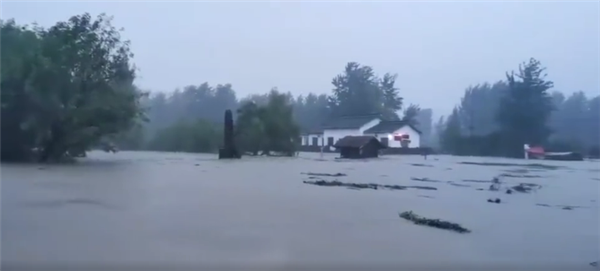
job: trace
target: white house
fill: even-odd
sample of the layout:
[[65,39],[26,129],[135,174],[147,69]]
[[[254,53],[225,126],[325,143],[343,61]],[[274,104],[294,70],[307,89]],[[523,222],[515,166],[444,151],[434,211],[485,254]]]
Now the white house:
[[406,141],[411,140],[407,147],[415,148],[420,146],[420,134],[422,133],[412,126],[400,121],[382,121],[379,115],[361,115],[359,116],[346,116],[333,119],[323,125],[321,129],[310,131],[302,136],[302,145],[325,146],[333,146],[339,140],[347,136],[371,135],[379,139],[382,143],[391,147],[401,147],[401,141],[402,137]]

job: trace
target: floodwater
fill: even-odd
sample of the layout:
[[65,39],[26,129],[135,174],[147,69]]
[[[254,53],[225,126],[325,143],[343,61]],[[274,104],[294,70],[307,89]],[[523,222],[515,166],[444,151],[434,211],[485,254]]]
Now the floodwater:
[[[459,163],[464,161],[527,164],[533,161],[487,158],[439,156],[389,156],[368,160],[336,160],[333,154],[302,153],[294,158],[245,157],[236,161],[217,161],[216,155],[142,152],[122,152],[115,154],[92,152],[89,157],[73,165],[25,165],[3,164],[1,168],[1,195],[2,269],[42,267],[92,266],[131,267],[161,267],[165,270],[173,270],[177,267],[208,267],[231,266],[281,269],[297,267],[409,267],[444,268],[493,267],[529,270],[536,267],[555,268],[565,270],[595,270],[589,264],[599,259],[599,205],[600,166],[599,162],[535,162],[561,167],[553,168],[512,165],[476,165]],[[326,187],[304,184],[310,177],[306,173],[344,173],[349,176],[318,178],[346,182],[433,186],[439,190],[355,190],[339,187]],[[399,217],[402,211],[412,211],[419,215],[459,223],[473,232],[465,234],[413,224]],[[530,193],[489,191],[490,180],[499,174],[503,187],[526,183],[540,184],[541,188]],[[439,182],[417,182],[410,177],[432,179]],[[488,198],[501,198],[501,204],[487,203]]]

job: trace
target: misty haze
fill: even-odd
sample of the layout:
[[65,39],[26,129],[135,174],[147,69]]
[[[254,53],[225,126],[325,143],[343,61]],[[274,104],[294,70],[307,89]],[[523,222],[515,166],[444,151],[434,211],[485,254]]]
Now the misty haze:
[[347,267],[450,268],[457,267],[556,268],[578,270],[598,269],[600,151],[600,2],[366,2],[31,2],[3,1],[1,5],[1,193],[2,270],[31,270],[35,268],[193,268],[226,266],[244,268]]

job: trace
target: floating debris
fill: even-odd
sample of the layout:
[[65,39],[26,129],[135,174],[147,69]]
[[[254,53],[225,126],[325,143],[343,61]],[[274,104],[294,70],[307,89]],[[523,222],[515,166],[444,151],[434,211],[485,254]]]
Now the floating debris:
[[534,184],[530,183],[520,183],[519,185],[515,186],[512,187],[512,190],[523,193],[528,193],[541,188],[541,185]]
[[499,178],[498,177],[494,177],[491,181],[493,183],[489,186],[488,190],[493,191],[499,191],[501,188],[501,183]]
[[423,164],[416,163],[413,163],[409,165],[420,167],[433,167],[433,165]]
[[499,191],[500,189],[500,188],[499,184],[494,183],[493,185],[492,183],[489,187],[489,190],[492,191]]
[[541,178],[541,176],[539,175],[528,175],[526,174],[518,175],[506,173],[504,173],[499,176],[505,177],[520,178]]
[[530,172],[530,170],[526,169],[507,169],[503,171],[514,173],[518,173],[525,174]]
[[538,169],[542,169],[553,170],[561,168],[565,168],[564,167],[549,165],[533,163],[534,164],[524,164],[504,163],[495,163],[491,162],[487,163],[477,162],[458,162],[458,164],[472,165],[489,166],[511,166],[524,167]]
[[470,185],[456,183],[451,181],[448,181],[450,182],[446,182],[450,185],[460,187],[470,187]]
[[372,189],[376,190],[380,189],[397,190],[404,190],[410,188],[425,190],[438,190],[434,187],[424,186],[412,186],[390,185],[385,185],[370,183],[365,184],[361,183],[345,183],[338,181],[331,181],[319,180],[317,181],[303,181],[303,183],[321,186],[328,186],[330,187],[335,186],[344,187],[352,189]]
[[501,203],[501,200],[498,198],[494,199],[489,199],[486,201],[490,203],[494,203],[498,204]]
[[589,264],[595,267],[598,267],[598,261],[594,262],[592,262]]
[[506,194],[512,194],[512,190],[511,189],[507,189],[506,192]]
[[426,182],[432,182],[437,183],[442,181],[436,180],[435,180],[427,178],[421,178],[411,177],[411,180],[415,181]]
[[423,195],[418,195],[418,197],[428,198],[433,199],[434,197],[433,196]]
[[329,174],[331,173],[315,173],[310,172],[306,173],[302,173],[302,174],[312,176],[329,177],[340,177],[347,176],[347,174],[341,173]]
[[470,230],[463,227],[459,224],[441,220],[439,219],[433,219],[421,217],[415,214],[411,211],[406,211],[408,212],[403,212],[399,214],[400,217],[410,221],[418,225],[422,225],[442,229],[454,231],[460,233],[470,233]]
[[543,204],[539,203],[535,205],[537,206],[546,207],[554,207],[559,208],[563,210],[572,210],[580,208],[589,208],[584,206],[580,206],[562,205],[557,205],[553,206],[548,204]]
[[580,206],[564,205],[558,205],[556,206],[564,210],[570,210],[584,208],[589,208],[584,206]]
[[466,180],[462,180],[462,182],[480,183],[489,183],[493,181],[488,180],[480,180],[468,179],[464,179]]

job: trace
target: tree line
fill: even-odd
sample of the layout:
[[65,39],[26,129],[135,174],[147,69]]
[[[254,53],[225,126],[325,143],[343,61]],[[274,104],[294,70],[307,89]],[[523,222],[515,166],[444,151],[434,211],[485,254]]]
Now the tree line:
[[387,120],[403,120],[423,130],[422,143],[431,145],[446,153],[463,155],[522,156],[522,144],[539,145],[558,151],[598,152],[597,142],[600,137],[600,97],[588,97],[581,91],[567,97],[557,91],[551,92],[553,84],[546,76],[545,69],[538,60],[532,59],[520,65],[518,71],[507,73],[505,79],[492,84],[484,83],[468,87],[459,103],[450,115],[432,123],[432,111],[413,104],[406,105],[396,84],[396,75],[389,73],[378,76],[372,67],[351,61],[332,80],[332,91],[328,94],[293,95],[275,88],[266,93],[239,98],[231,84],[212,85],[205,83],[184,87],[168,94],[143,91],[134,84],[136,73],[128,41],[122,39],[119,30],[112,25],[110,17],[103,15],[93,18],[87,13],[69,18],[48,28],[20,25],[11,20],[1,22],[2,48],[1,91],[1,160],[24,160],[51,161],[83,156],[91,148],[199,152],[216,152],[222,142],[223,111],[233,108],[236,120],[236,138],[243,152],[254,154],[292,154],[297,150],[299,133],[317,128],[330,117],[379,113]]
[[[2,98],[1,103],[2,124],[1,151],[2,160],[24,160],[53,161],[82,156],[91,148],[169,151],[204,152],[216,152],[222,142],[223,112],[227,109],[234,109],[236,121],[236,140],[244,153],[292,155],[296,150],[300,133],[318,127],[324,121],[334,116],[380,113],[385,119],[394,120],[403,119],[431,131],[431,110],[421,110],[416,104],[405,107],[396,84],[396,76],[389,73],[377,77],[372,67],[353,62],[348,63],[342,72],[331,80],[333,88],[330,94],[313,94],[294,96],[275,88],[264,94],[257,94],[239,99],[231,84],[210,85],[206,83],[185,87],[168,94],[160,93],[151,95],[135,86],[136,71],[128,41],[122,39],[119,30],[111,24],[111,18],[103,14],[95,18],[86,13],[46,28],[16,24],[13,20],[1,21],[2,68],[1,73]],[[397,113],[405,108],[401,118]]]
[[[283,129],[290,132],[289,136],[294,138],[296,147],[300,133],[314,130],[321,126],[323,122],[333,117],[345,115],[381,114],[385,120],[404,120],[419,127],[429,136],[432,126],[431,109],[421,110],[419,106],[412,104],[406,107],[401,117],[396,113],[403,108],[403,99],[399,94],[399,90],[395,85],[396,76],[388,73],[381,77],[376,76],[371,67],[350,61],[346,66],[342,73],[332,79],[333,89],[331,95],[311,93],[295,96],[288,92],[283,92],[275,88],[264,94],[254,94],[238,99],[235,91],[230,84],[212,86],[208,83],[177,89],[169,94],[159,93],[151,96],[145,100],[149,121],[144,127],[140,126],[131,132],[136,135],[127,137],[119,143],[122,147],[130,149],[142,149],[162,151],[179,151],[214,152],[219,148],[224,109],[238,108],[236,126],[240,132],[239,142],[243,145],[252,142],[259,142],[266,137],[258,124],[248,125],[249,119],[240,115],[242,112],[263,112],[257,115],[279,118],[286,116],[292,121],[274,120],[270,123],[280,123],[273,126],[270,130]],[[202,144],[195,148],[188,147],[185,142],[194,142],[203,137],[184,130],[194,130],[208,137],[202,142],[212,142]],[[282,112],[283,105],[289,106],[284,113],[266,113],[269,112]],[[138,139],[144,135],[150,136],[146,141]],[[258,151],[255,146],[250,153],[256,154]],[[251,132],[249,127],[254,127],[257,131]],[[292,153],[292,147],[284,153]],[[286,127],[287,123],[291,123],[293,127]],[[259,151],[269,153],[269,149]],[[258,107],[264,107],[261,111]]]
[[600,96],[588,97],[580,90],[567,97],[559,91],[552,91],[553,82],[549,80],[540,61],[533,58],[520,65],[518,71],[507,73],[505,79],[492,84],[484,83],[468,87],[460,101],[449,116],[440,118],[434,126],[439,149],[447,153],[460,155],[523,157],[523,144],[542,146],[551,151],[575,151],[593,156],[598,156],[598,141],[600,137]]

